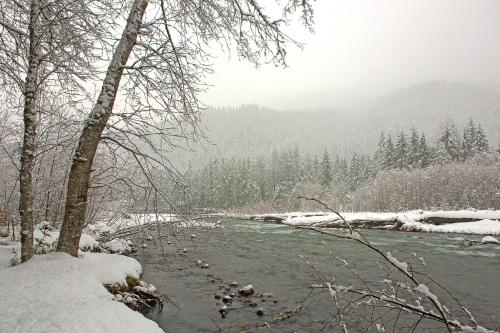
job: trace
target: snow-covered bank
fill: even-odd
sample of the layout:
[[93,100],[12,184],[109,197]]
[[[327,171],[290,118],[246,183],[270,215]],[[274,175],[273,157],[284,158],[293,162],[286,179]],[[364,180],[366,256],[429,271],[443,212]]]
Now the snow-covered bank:
[[[440,232],[445,233],[457,233],[487,235],[500,235],[500,210],[471,210],[449,211],[428,211],[417,210],[408,212],[392,213],[374,213],[370,212],[348,213],[340,213],[351,225],[360,228],[375,228],[394,229],[406,231]],[[345,225],[338,215],[330,212],[293,212],[293,213],[246,216],[245,218],[256,220],[275,222],[296,226],[304,226],[327,227],[331,228],[340,227],[345,227]]]
[[38,256],[26,263],[6,268],[0,268],[0,296],[0,319],[2,331],[26,333],[31,332],[139,332],[163,332],[157,324],[119,302],[105,289],[104,284],[127,284],[127,276],[138,280],[142,269],[140,264],[135,259],[119,255],[95,253],[84,253],[78,259],[63,253],[51,253]]
[[[131,234],[131,230],[145,230],[149,228],[151,230],[156,230],[156,226],[160,225],[179,230],[182,229],[216,229],[223,228],[222,224],[217,222],[210,222],[203,219],[205,216],[195,219],[186,218],[182,216],[171,214],[125,214],[127,215],[116,217],[110,216],[108,217],[104,216],[86,227],[86,230],[89,234],[96,235],[96,239],[112,239],[116,237],[123,237]],[[213,214],[206,217],[213,217]]]

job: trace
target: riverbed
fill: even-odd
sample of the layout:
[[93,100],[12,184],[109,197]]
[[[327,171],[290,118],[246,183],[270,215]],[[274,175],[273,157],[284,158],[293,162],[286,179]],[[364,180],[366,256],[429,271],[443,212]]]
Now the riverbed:
[[[325,324],[335,311],[330,295],[323,289],[309,288],[319,281],[311,266],[316,264],[323,275],[336,277],[337,283],[347,286],[353,284],[354,277],[335,256],[347,260],[364,279],[377,282],[383,280],[384,276],[378,262],[380,257],[353,241],[336,239],[307,230],[298,230],[282,225],[232,219],[223,219],[223,229],[203,230],[199,229],[182,231],[175,236],[163,237],[159,240],[145,241],[147,247],[139,250],[136,257],[143,265],[145,280],[155,285],[159,291],[173,298],[177,305],[167,304],[162,311],[153,310],[147,316],[155,321],[167,332],[217,332],[225,329],[229,332],[316,332],[320,331],[335,332],[340,331],[339,326]],[[401,259],[415,258],[412,253],[424,258],[434,278],[448,287],[453,294],[463,301],[484,325],[493,327],[492,316],[500,319],[500,247],[495,245],[477,245],[471,246],[458,235],[446,235],[423,233],[409,233],[379,230],[366,230],[362,233],[375,245],[386,251],[390,250]],[[236,298],[223,319],[219,311],[224,304],[215,295],[225,296],[247,284],[252,284],[257,294],[248,305],[243,298]],[[273,321],[284,313],[294,313],[288,319]],[[208,268],[201,268],[198,259],[208,264]],[[237,282],[239,286],[228,289],[231,282]],[[256,311],[261,308],[264,316],[258,316]],[[267,328],[265,322],[273,322]]]

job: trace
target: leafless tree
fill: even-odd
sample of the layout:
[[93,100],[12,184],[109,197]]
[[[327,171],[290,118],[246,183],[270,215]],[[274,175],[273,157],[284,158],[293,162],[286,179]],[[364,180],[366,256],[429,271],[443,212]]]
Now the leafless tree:
[[421,328],[425,329],[425,323],[438,324],[439,328],[434,327],[428,330],[444,330],[448,332],[495,332],[482,326],[471,312],[448,289],[433,278],[424,259],[413,253],[404,261],[398,258],[390,251],[386,251],[372,243],[368,239],[352,226],[338,213],[317,199],[311,198],[302,198],[308,200],[318,202],[324,207],[338,215],[346,226],[346,232],[335,232],[319,228],[303,226],[294,226],[294,228],[310,230],[328,236],[355,242],[375,254],[379,259],[378,263],[382,269],[381,280],[365,279],[362,270],[357,270],[347,261],[332,254],[333,258],[352,274],[353,280],[347,285],[342,285],[334,276],[321,272],[318,266],[306,260],[306,264],[311,267],[319,282],[311,287],[327,290],[331,298],[335,311],[329,320],[325,322],[324,328],[328,326],[337,326],[346,333],[351,329],[364,332],[370,331],[387,332],[385,331],[413,332]]
[[11,106],[22,110],[24,127],[23,140],[20,156],[19,184],[20,184],[19,212],[21,219],[22,260],[25,261],[32,257],[33,229],[33,172],[37,149],[37,129],[40,120],[39,115],[45,99],[65,96],[68,101],[75,101],[85,96],[85,80],[97,76],[98,72],[96,66],[109,47],[109,39],[104,38],[115,24],[108,14],[118,5],[120,1],[108,0],[84,0],[62,1],[34,0],[5,0],[0,8],[0,81],[10,99]]
[[358,190],[353,195],[353,199],[359,209],[363,210],[390,211],[401,211],[413,209],[431,209],[437,207],[444,209],[465,209],[469,208],[484,209],[500,209],[500,199],[500,153],[480,155],[471,160],[463,162],[432,166],[425,169],[406,171],[389,171],[378,175],[376,179]]
[[[283,29],[287,19],[298,12],[304,24],[311,29],[313,13],[310,1],[291,0],[282,5],[274,4],[282,10],[278,18],[269,17],[264,7],[255,0],[234,0],[184,1],[164,0],[152,1],[147,12],[148,0],[134,0],[131,4],[127,20],[110,62],[99,94],[82,130],[74,156],[69,177],[64,219],[57,250],[76,255],[85,219],[89,186],[94,158],[102,138],[134,154],[135,158],[149,158],[148,151],[158,152],[166,147],[175,146],[177,139],[194,138],[199,132],[199,113],[204,107],[197,96],[204,88],[204,76],[211,72],[210,61],[212,48],[218,45],[227,50],[236,49],[238,56],[255,64],[266,61],[285,66],[287,44],[300,45],[287,36]],[[116,98],[122,97],[127,106],[123,112],[112,113]],[[126,80],[120,85],[123,76]]]

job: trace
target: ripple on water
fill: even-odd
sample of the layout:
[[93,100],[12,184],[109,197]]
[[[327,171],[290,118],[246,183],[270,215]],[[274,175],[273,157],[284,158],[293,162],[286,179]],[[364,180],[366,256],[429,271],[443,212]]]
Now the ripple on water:
[[451,250],[447,248],[439,247],[435,250],[439,252],[457,254],[463,256],[469,256],[490,257],[496,257],[496,254],[491,252],[486,252],[474,250],[467,251],[465,250]]

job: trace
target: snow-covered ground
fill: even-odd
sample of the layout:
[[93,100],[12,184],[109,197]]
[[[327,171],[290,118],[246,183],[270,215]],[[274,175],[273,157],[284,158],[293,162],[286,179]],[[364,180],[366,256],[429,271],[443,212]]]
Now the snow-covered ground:
[[[101,236],[115,233],[127,228],[144,226],[148,229],[153,227],[147,224],[166,223],[177,228],[223,228],[220,222],[208,222],[201,220],[188,220],[167,214],[138,214],[114,219],[101,219],[85,228],[79,244],[80,250],[78,259],[63,253],[54,252],[59,236],[60,231],[44,221],[34,227],[34,248],[36,255],[28,262],[12,266],[19,261],[20,246],[19,242],[13,242],[6,238],[0,238],[0,332],[45,332],[130,332],[136,333],[163,332],[157,324],[123,304],[127,297],[134,297],[129,293],[120,293],[114,296],[103,285],[127,286],[127,276],[138,281],[143,269],[137,260],[117,254],[93,253],[84,251],[102,251],[116,253],[129,252],[133,245],[129,239],[114,238],[105,243],[98,243]],[[139,280],[139,285],[133,289],[141,288],[147,291],[155,291],[154,287]]]
[[[139,280],[142,268],[135,259],[119,255],[95,253],[83,253],[78,259],[63,253],[51,253],[36,256],[28,262],[16,266],[0,268],[0,313],[1,331],[13,333],[46,332],[129,332],[134,333],[141,332],[150,333],[163,332],[158,325],[141,314],[130,309],[125,305],[116,301],[114,296],[105,289],[104,284],[126,284],[127,275]],[[8,263],[9,245],[0,245],[0,256],[2,264]]]
[[109,285],[114,287],[123,286],[123,290],[127,290],[127,276],[140,283],[139,289],[143,285],[154,290],[153,286],[148,285],[139,280],[142,270],[140,263],[132,258],[116,254],[92,253],[83,251],[102,251],[122,253],[131,250],[132,243],[128,240],[117,238],[101,245],[96,239],[100,236],[100,231],[95,228],[83,232],[79,245],[80,250],[78,259],[63,253],[54,252],[59,236],[59,230],[46,223],[38,223],[34,229],[34,248],[36,255],[28,262],[14,266],[11,264],[19,262],[20,244],[0,237],[0,315],[0,332],[116,332],[163,332],[158,325],[141,314],[128,308],[123,302],[131,303],[126,298],[135,296],[130,293],[111,294],[103,285]]
[[[470,210],[448,211],[428,211],[417,210],[408,212],[392,213],[374,213],[370,212],[348,213],[340,213],[349,222],[362,227],[364,224],[384,228],[397,228],[401,230],[412,231],[455,233],[486,235],[500,235],[500,210]],[[343,226],[343,222],[338,215],[331,212],[292,212],[294,213],[259,215],[251,217],[258,220],[273,219],[280,220],[282,223],[294,226],[339,227]],[[432,220],[442,219],[439,225],[432,224]]]
[[221,228],[222,226],[220,223],[208,222],[204,220],[195,220],[184,218],[182,216],[171,214],[129,214],[129,215],[116,218],[110,217],[108,218],[104,217],[87,226],[86,229],[90,233],[97,232],[101,234],[106,233],[114,233],[120,230],[142,226],[150,224],[154,225],[159,224],[166,224],[173,227],[180,228]]

